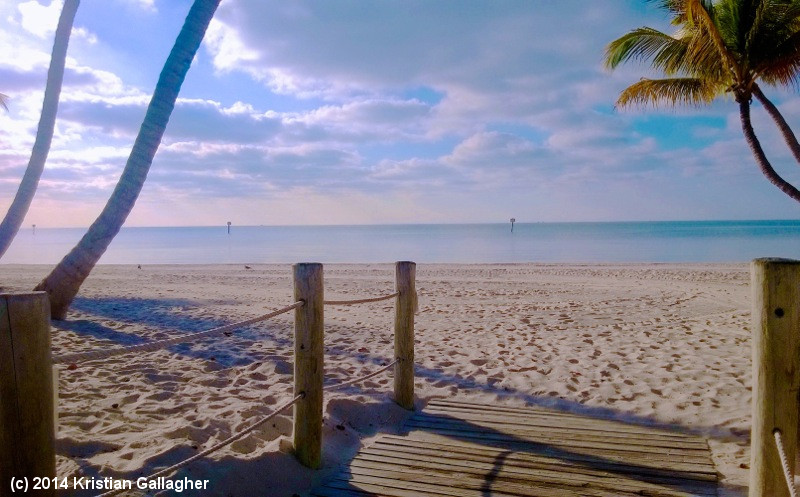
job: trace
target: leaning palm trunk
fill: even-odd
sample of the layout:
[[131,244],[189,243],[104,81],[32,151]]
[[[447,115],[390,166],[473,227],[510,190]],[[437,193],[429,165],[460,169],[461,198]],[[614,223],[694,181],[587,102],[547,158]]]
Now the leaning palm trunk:
[[800,191],[794,186],[783,179],[773,168],[767,158],[755,134],[751,123],[750,114],[750,105],[749,98],[737,98],[739,106],[741,124],[745,138],[753,154],[760,169],[767,179],[782,191],[796,201],[800,202]]
[[753,85],[753,94],[773,119],[778,127],[792,153],[796,160],[800,163],[800,144],[790,127],[777,108],[763,93],[757,85]]
[[[66,54],[74,18],[81,0],[65,0],[55,34],[51,60],[48,72],[42,110],[35,140],[29,162],[17,192],[0,227],[0,258],[5,254],[22,224],[34,196],[47,159],[52,139],[64,73]],[[5,107],[4,99],[0,100]]]
[[79,242],[35,289],[48,291],[52,318],[64,319],[68,308],[82,284],[121,228],[132,209],[141,190],[165,130],[182,84],[220,0],[195,0],[161,73],[140,130],[118,183],[102,212]]

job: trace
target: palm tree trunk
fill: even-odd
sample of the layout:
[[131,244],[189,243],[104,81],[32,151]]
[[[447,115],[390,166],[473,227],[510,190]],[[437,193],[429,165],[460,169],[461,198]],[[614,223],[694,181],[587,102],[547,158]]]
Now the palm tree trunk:
[[787,195],[800,203],[800,190],[780,177],[769,162],[753,130],[750,117],[750,105],[749,98],[737,98],[739,105],[741,124],[745,138],[753,154],[760,169],[767,179]]
[[132,209],[141,190],[168,123],[182,84],[220,0],[195,0],[161,73],[138,135],[120,179],[102,212],[79,242],[35,289],[47,291],[50,299],[51,314],[54,319],[64,319],[68,308],[82,284],[121,228]]
[[800,163],[800,143],[778,109],[763,93],[757,85],[753,85],[753,94],[773,119],[778,127],[797,162]]
[[80,0],[65,0],[54,37],[54,42],[45,90],[42,110],[35,140],[27,167],[17,192],[0,226],[0,258],[5,254],[23,222],[34,196],[47,159],[53,135],[64,72],[66,55],[68,45],[74,19]]

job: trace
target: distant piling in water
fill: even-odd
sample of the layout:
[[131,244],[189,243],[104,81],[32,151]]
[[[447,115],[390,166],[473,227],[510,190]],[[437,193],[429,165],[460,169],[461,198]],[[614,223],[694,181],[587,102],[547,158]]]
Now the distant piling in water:
[[32,225],[33,235],[37,234],[36,233],[36,224],[34,224]]
[[511,230],[512,234],[514,230],[514,224],[516,221],[515,217],[510,219],[511,225]]
[[230,234],[231,230],[232,221],[228,221],[227,224],[227,234]]

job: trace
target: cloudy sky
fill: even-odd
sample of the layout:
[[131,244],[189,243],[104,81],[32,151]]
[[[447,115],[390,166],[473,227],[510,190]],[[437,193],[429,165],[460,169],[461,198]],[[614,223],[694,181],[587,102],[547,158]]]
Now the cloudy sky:
[[[743,140],[735,104],[724,98],[707,109],[618,110],[612,105],[621,89],[648,74],[646,67],[631,65],[611,73],[601,65],[605,44],[629,30],[646,24],[669,31],[668,19],[650,3],[637,0],[486,0],[335,0],[223,0],[189,74],[129,226],[218,225],[230,220],[239,225],[504,222],[575,221],[799,218],[800,207],[762,178]],[[189,0],[83,0],[75,19],[55,135],[49,159],[25,226],[88,226],[101,210],[124,165],[160,71],[189,8]],[[10,95],[9,112],[0,111],[0,209],[4,214],[27,164],[39,116],[60,0],[9,1],[0,4],[0,92]],[[761,108],[756,105],[753,124],[777,170],[798,185],[800,170]],[[800,132],[800,99],[795,92],[767,91]]]

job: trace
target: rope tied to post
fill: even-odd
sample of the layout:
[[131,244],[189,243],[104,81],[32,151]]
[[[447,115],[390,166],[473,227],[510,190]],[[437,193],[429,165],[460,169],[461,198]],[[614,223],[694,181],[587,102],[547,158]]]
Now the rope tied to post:
[[[180,469],[188,465],[194,461],[214,452],[242,438],[258,428],[304,397],[305,393],[301,392],[293,398],[280,406],[270,414],[236,434],[218,443],[213,446],[178,463],[161,470],[146,478],[149,480],[171,474]],[[126,491],[124,488],[103,493],[96,497],[110,497]]]
[[782,435],[780,430],[776,428],[773,432],[786,483],[791,497],[798,497],[794,483],[794,479],[789,464],[788,458],[786,454],[782,439]]
[[73,363],[101,359],[132,352],[152,351],[214,334],[223,333],[254,324],[290,311],[304,305],[304,301],[298,301],[289,306],[249,319],[199,332],[186,334],[173,338],[124,347],[91,351],[55,356],[52,360],[53,364]]

